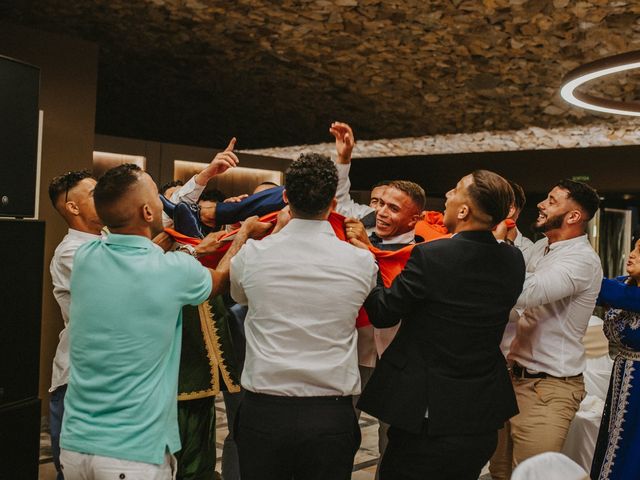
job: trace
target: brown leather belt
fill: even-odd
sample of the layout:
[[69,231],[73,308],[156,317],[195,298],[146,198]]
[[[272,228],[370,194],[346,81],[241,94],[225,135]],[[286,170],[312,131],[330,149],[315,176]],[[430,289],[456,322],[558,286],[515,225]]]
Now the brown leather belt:
[[516,363],[515,362],[511,368],[511,371],[514,377],[524,379],[537,379],[552,378],[565,380],[569,380],[576,379],[582,377],[582,374],[571,376],[559,377],[551,375],[545,372],[531,372],[526,368]]

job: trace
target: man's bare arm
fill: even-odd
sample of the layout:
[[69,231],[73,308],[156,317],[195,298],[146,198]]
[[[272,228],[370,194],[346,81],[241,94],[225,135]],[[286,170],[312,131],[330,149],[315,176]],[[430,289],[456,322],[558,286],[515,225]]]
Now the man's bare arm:
[[210,297],[225,293],[229,288],[229,280],[230,262],[244,244],[250,238],[259,238],[265,235],[268,230],[272,227],[272,223],[259,222],[256,215],[245,220],[241,228],[237,233],[228,250],[215,269],[209,269],[212,279],[212,291]]

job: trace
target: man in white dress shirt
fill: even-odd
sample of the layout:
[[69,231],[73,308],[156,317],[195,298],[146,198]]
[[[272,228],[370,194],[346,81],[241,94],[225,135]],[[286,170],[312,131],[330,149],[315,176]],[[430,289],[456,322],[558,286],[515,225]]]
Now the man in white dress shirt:
[[52,454],[58,475],[58,480],[63,479],[59,458],[59,444],[61,424],[64,412],[64,401],[69,373],[69,352],[68,333],[70,298],[70,281],[74,255],[79,246],[89,241],[99,238],[103,225],[96,212],[93,199],[93,192],[96,182],[88,171],[73,171],[54,178],[49,185],[49,195],[54,207],[69,226],[68,232],[56,249],[50,265],[54,295],[60,307],[64,324],[63,328],[59,335],[59,343],[54,357],[50,393],[50,428],[52,447]]
[[584,384],[582,373],[585,367],[585,354],[582,342],[598,294],[603,273],[599,258],[591,246],[585,233],[587,224],[599,208],[599,199],[596,191],[583,183],[563,179],[550,191],[547,198],[538,205],[539,213],[535,227],[546,236],[533,245],[527,263],[527,277],[516,307],[523,310],[517,324],[516,334],[510,346],[507,360],[512,364],[512,379],[520,413],[508,421],[500,432],[499,447],[491,461],[491,473],[494,480],[509,479],[513,468],[523,460],[543,452],[561,450],[569,427],[584,395]]
[[245,391],[236,422],[235,438],[239,449],[241,479],[246,480],[313,480],[349,480],[360,439],[359,429],[352,404],[352,396],[360,392],[360,379],[358,370],[355,320],[359,309],[376,282],[377,268],[370,252],[355,247],[337,238],[327,218],[335,203],[337,176],[335,167],[329,158],[309,153],[293,162],[286,173],[285,194],[290,207],[291,219],[281,230],[259,242],[250,242],[242,248],[231,264],[231,295],[237,303],[249,305],[245,323],[246,355],[241,382]]
[[[517,247],[522,253],[526,264],[533,247],[533,242],[522,234],[516,225],[515,227],[505,232],[503,237],[496,233],[496,237],[505,241]],[[521,310],[513,308],[510,314],[509,321],[506,327],[501,344],[501,349],[506,359],[511,343],[515,337],[517,322],[520,316]],[[510,210],[508,218],[516,222],[526,202],[526,197],[524,191],[521,186],[514,182],[509,181],[513,191],[515,201]]]

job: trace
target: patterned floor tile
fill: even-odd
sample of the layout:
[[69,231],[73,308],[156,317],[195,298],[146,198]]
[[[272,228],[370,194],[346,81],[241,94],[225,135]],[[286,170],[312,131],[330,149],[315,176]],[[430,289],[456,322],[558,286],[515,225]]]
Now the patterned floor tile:
[[[359,422],[361,429],[362,437],[361,446],[355,457],[353,474],[350,480],[374,480],[375,473],[378,460],[378,427],[377,420],[363,413]],[[43,422],[40,447],[40,469],[39,480],[55,480],[55,470],[53,466],[51,455],[51,443],[47,424]],[[216,400],[216,437],[217,469],[220,470],[223,443],[228,431],[226,415],[223,399],[220,395]],[[479,480],[492,480],[486,466]]]

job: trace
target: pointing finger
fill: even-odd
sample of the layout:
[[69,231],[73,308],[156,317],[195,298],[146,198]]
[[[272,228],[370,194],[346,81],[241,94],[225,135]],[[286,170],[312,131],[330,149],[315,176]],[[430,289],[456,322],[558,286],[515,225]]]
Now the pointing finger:
[[233,137],[230,141],[227,147],[224,151],[226,152],[230,152],[233,151],[234,148],[237,140],[236,137]]

